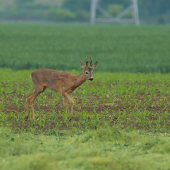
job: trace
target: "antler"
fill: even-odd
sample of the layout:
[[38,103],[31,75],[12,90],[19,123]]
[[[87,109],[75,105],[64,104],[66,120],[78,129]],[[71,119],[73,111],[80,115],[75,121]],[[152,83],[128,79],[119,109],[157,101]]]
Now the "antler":
[[88,66],[88,60],[86,56],[86,66]]
[[92,68],[92,60],[90,56],[90,65]]

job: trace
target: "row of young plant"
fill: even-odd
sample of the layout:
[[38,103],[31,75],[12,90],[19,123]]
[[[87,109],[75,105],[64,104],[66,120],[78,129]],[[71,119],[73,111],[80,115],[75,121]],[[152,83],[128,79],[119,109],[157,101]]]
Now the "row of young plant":
[[[33,85],[29,77],[30,71],[18,71],[16,72],[9,69],[1,69],[0,74],[2,75],[0,85],[0,119],[1,117],[0,126],[7,126],[12,127],[15,131],[19,132],[34,131],[35,133],[42,132],[49,132],[53,129],[69,130],[83,129],[83,130],[100,128],[105,123],[111,126],[118,126],[129,131],[136,129],[140,129],[153,132],[169,132],[170,118],[169,114],[170,110],[170,82],[168,74],[141,74],[119,73],[94,73],[94,81],[85,83],[74,92],[71,96],[75,99],[74,114],[71,121],[69,121],[70,115],[65,113],[62,96],[58,93],[48,90],[47,90],[38,97],[35,102],[35,111],[38,121],[33,121],[31,113],[28,121],[24,120],[26,112],[26,97],[33,89]],[[79,72],[72,71],[75,75]]]

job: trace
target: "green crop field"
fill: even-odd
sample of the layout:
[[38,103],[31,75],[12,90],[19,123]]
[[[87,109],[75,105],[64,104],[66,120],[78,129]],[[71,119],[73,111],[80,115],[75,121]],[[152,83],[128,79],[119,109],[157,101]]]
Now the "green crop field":
[[[134,169],[139,170],[166,170],[170,169],[169,160],[170,162],[170,137],[169,133],[170,129],[170,53],[170,32],[168,26],[144,26],[136,27],[132,26],[102,25],[55,24],[13,23],[0,23],[0,126],[0,170],[54,170],[58,169],[83,170],[89,169],[100,170],[130,170]],[[37,120],[33,121],[32,113],[27,121],[23,120],[26,114],[26,96],[34,90],[29,74],[37,68],[43,67],[66,71],[76,75],[81,74],[80,58],[84,63],[86,57],[92,57],[93,61],[99,62],[93,74],[93,82],[87,81],[75,90],[71,95],[75,100],[74,111],[74,115],[70,121],[70,113],[66,114],[64,108],[62,96],[58,93],[47,89],[44,93],[40,94],[35,101],[35,112]]]
[[1,58],[0,67],[9,67],[15,69],[20,69],[39,68],[43,67],[64,70],[81,69],[78,65],[79,60],[86,58],[84,57],[92,58],[99,61],[99,64],[97,70],[101,72],[146,72],[144,73],[155,72],[165,73],[170,72],[170,50],[169,46],[170,42],[170,26],[142,26],[138,27],[132,26],[104,25],[95,25],[95,26],[84,24],[43,24],[41,23],[37,24],[29,23],[25,24],[21,23],[16,24],[14,23],[0,23],[0,56]]

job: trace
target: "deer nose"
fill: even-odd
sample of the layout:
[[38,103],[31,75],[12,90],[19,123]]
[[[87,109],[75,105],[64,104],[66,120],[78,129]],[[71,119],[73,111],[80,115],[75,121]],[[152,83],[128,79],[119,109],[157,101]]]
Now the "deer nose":
[[94,79],[92,78],[88,79],[91,81]]

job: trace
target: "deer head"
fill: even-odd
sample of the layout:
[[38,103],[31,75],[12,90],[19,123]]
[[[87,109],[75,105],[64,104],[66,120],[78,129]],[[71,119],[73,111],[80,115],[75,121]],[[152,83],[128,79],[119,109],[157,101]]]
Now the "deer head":
[[93,73],[93,69],[97,66],[98,62],[96,62],[93,64],[92,65],[92,60],[90,57],[90,66],[88,66],[88,61],[89,61],[86,57],[86,65],[84,65],[84,63],[80,60],[81,65],[83,69],[83,73],[86,78],[87,79],[91,81],[93,80],[93,75],[92,77]]

